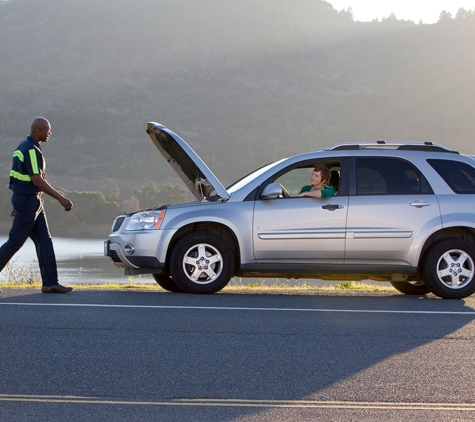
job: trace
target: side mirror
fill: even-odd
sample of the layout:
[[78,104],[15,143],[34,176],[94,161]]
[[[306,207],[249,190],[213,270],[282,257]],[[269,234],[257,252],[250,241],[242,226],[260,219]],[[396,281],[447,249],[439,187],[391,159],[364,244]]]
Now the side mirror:
[[260,195],[260,199],[275,199],[282,196],[283,194],[282,186],[278,183],[270,183],[265,187]]

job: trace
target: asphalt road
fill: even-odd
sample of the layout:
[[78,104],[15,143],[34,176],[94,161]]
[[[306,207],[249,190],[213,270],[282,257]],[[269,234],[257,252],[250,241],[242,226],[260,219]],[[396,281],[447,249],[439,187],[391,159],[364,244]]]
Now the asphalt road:
[[209,296],[135,291],[77,291],[64,295],[46,295],[34,290],[3,289],[0,299],[0,421],[352,421],[475,421],[475,298],[457,301],[443,300],[430,296],[422,298],[393,294],[370,293],[355,295],[350,293],[305,295],[219,294]]

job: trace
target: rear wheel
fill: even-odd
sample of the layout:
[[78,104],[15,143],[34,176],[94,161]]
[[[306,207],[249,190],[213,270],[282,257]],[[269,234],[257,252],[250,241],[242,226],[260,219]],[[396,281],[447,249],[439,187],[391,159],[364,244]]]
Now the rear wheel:
[[390,281],[391,285],[398,291],[407,295],[417,295],[421,296],[430,293],[430,289],[423,281],[403,282],[398,282]]
[[207,294],[217,292],[227,285],[233,273],[234,267],[234,258],[231,249],[225,241],[219,236],[215,234],[202,231],[198,231],[186,235],[175,245],[170,256],[170,273],[176,285],[184,291],[190,293],[202,293]]
[[450,299],[461,299],[469,296],[475,292],[475,246],[470,242],[463,239],[447,239],[433,245],[425,256],[423,264],[423,274],[425,282],[434,294],[440,297]]
[[165,290],[178,293],[183,292],[183,290],[177,286],[170,276],[168,276],[160,274],[153,274],[153,277],[159,286],[163,288]]

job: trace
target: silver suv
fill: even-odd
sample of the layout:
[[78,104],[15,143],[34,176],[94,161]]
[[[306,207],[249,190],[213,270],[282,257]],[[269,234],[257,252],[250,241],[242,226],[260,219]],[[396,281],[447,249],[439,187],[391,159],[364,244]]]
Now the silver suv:
[[[125,269],[125,275],[151,273],[158,284],[170,292],[213,293],[224,288],[233,276],[252,277],[312,278],[330,280],[365,280],[388,281],[400,292],[411,295],[423,295],[430,292],[444,298],[459,299],[471,295],[475,290],[475,158],[432,143],[387,143],[383,141],[360,144],[341,144],[280,160],[260,168],[225,188],[183,139],[159,123],[148,123],[147,131],[156,147],[196,197],[196,202],[169,205],[122,215],[116,218],[105,246],[104,254],[112,259],[114,265]],[[314,167],[326,167],[332,175],[328,183],[335,189],[335,194],[329,198],[296,197],[302,187],[309,184]]]

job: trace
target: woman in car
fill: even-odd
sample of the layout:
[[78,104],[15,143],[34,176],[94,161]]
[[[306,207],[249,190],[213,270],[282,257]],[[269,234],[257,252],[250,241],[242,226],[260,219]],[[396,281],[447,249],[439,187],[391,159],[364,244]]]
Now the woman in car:
[[332,187],[326,184],[330,179],[331,172],[325,167],[316,167],[313,171],[311,177],[310,185],[307,185],[302,188],[297,196],[319,198],[327,198],[332,197],[335,193],[335,189]]

